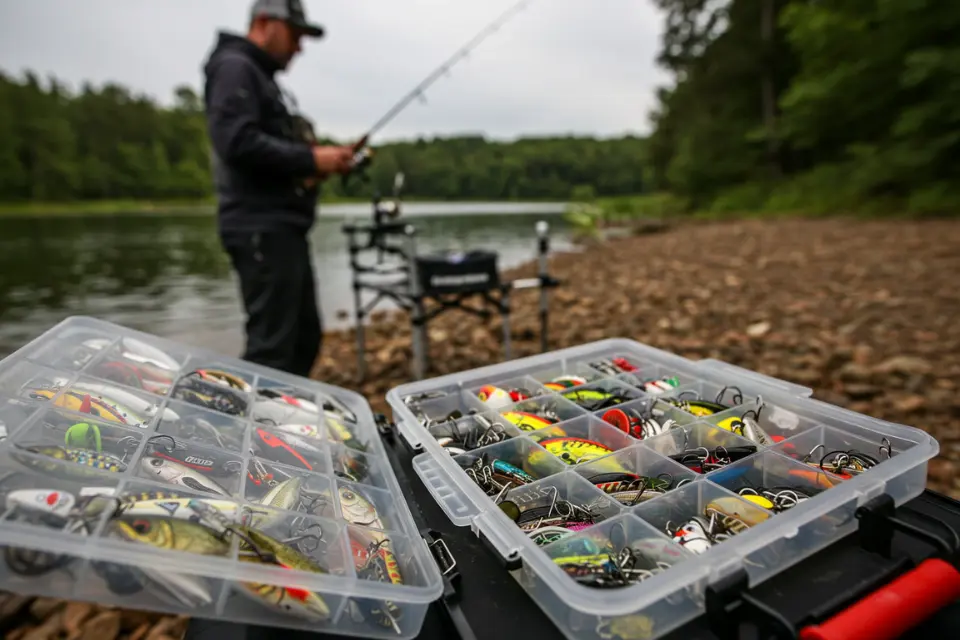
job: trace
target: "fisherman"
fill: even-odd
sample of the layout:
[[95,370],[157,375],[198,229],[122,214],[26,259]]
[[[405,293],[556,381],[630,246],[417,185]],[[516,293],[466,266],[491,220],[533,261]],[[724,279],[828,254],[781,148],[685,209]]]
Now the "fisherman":
[[238,277],[246,315],[244,360],[307,377],[321,348],[322,334],[308,236],[314,222],[320,183],[328,177],[350,171],[352,147],[320,146],[313,138],[312,128],[288,107],[274,75],[287,69],[300,50],[302,37],[321,38],[325,29],[308,21],[300,0],[257,0],[253,3],[247,36],[221,32],[205,67],[205,102],[208,130],[212,145],[215,183],[218,200],[218,233]]

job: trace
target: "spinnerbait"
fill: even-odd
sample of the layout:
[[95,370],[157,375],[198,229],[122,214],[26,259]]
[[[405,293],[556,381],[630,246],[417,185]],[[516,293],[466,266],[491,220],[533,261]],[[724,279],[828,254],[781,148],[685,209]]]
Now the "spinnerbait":
[[[732,386],[726,386],[719,391],[714,401],[708,401],[701,398],[694,392],[690,391],[683,392],[673,398],[665,398],[664,402],[671,404],[682,410],[699,417],[707,416],[722,412],[743,403],[743,395],[739,388]],[[729,405],[723,403],[727,390],[734,392],[731,398],[733,403]],[[689,393],[693,394],[695,399],[684,399],[684,396]]]

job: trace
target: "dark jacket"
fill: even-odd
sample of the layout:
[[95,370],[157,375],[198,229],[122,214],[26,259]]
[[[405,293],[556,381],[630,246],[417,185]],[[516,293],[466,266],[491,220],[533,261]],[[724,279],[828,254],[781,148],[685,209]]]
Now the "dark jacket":
[[296,134],[295,122],[282,100],[280,90],[273,77],[280,67],[269,55],[244,37],[220,32],[216,46],[205,66],[205,101],[209,136],[212,142],[214,179],[218,200],[218,221],[221,234],[232,231],[265,231],[286,228],[308,231],[314,221],[318,188],[304,188],[304,180],[317,174],[310,144]]

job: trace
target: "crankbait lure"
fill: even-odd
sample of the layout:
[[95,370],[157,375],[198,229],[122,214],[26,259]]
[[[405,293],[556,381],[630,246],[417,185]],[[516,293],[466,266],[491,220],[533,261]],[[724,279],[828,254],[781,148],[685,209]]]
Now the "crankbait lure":
[[660,394],[672,391],[680,386],[679,378],[673,376],[641,380],[636,384],[645,392],[651,394]]
[[183,463],[157,456],[144,456],[140,462],[141,473],[146,477],[160,480],[167,483],[181,486],[196,491],[226,496],[230,495],[229,491],[212,479],[205,476],[196,470],[190,468]]
[[640,439],[647,439],[661,434],[669,430],[680,426],[677,422],[671,419],[662,420],[664,412],[651,408],[646,415],[635,409],[631,408],[624,409],[614,408],[607,411],[600,417],[606,422],[616,427],[635,438]]
[[575,437],[557,437],[543,440],[538,443],[549,452],[567,464],[574,465],[593,460],[612,452],[610,448],[598,442]]
[[[698,417],[708,416],[725,411],[733,407],[743,403],[743,394],[737,387],[730,386],[721,388],[713,402],[699,398],[689,400],[682,398],[686,393],[681,393],[677,398],[665,398],[664,401]],[[724,398],[728,390],[734,391],[731,397],[733,403],[729,405],[723,403]]]
[[502,494],[509,488],[524,485],[535,481],[534,477],[518,467],[504,460],[498,459],[490,460],[487,455],[473,460],[464,470],[469,477],[489,495],[494,496]]
[[193,372],[180,378],[174,387],[170,397],[230,415],[241,416],[247,412],[248,402],[246,395],[219,382],[214,382],[207,380]]
[[580,376],[569,375],[571,376],[560,376],[549,381],[542,385],[547,389],[553,391],[561,391],[589,383],[587,379]]
[[[274,610],[312,621],[327,621],[331,615],[329,607],[322,597],[315,593],[304,589],[272,585],[253,582],[239,582],[243,587],[242,592]],[[238,526],[235,530],[241,537],[239,560],[277,566],[290,570],[326,573],[324,569],[310,557],[253,528],[242,526]]]
[[637,367],[633,365],[624,357],[615,357],[608,360],[601,360],[590,362],[589,366],[609,376],[615,376],[624,373],[632,373],[638,371]]
[[504,408],[518,401],[513,398],[510,393],[501,388],[490,385],[485,385],[479,389],[477,395],[480,400],[490,407],[496,409]]
[[559,422],[560,420],[531,413],[515,411],[511,411],[502,413],[502,416],[509,421],[522,431],[534,431],[548,427]]
[[341,510],[344,519],[353,524],[381,530],[385,528],[372,501],[364,495],[357,489],[339,486],[338,491]]
[[212,382],[233,389],[243,392],[248,393],[252,391],[252,386],[239,376],[225,371],[214,369],[198,369],[186,375],[196,376],[206,381]]
[[[390,541],[385,535],[369,531],[361,531],[352,528],[348,529],[351,551],[358,577],[401,586],[403,581],[398,561],[391,548]],[[364,601],[365,609],[380,625],[391,628],[399,634],[401,633],[398,622],[402,614],[401,609],[393,602]]]
[[617,393],[600,390],[590,389],[576,389],[560,394],[565,398],[573,402],[588,411],[596,411],[627,402],[635,399]]
[[782,512],[790,509],[807,500],[810,496],[798,489],[791,487],[775,487],[771,489],[757,489],[746,487],[738,491],[739,496],[763,508],[777,512]]
[[753,509],[745,509],[741,501],[732,497],[721,497],[710,501],[703,510],[707,516],[717,515],[725,529],[737,533],[763,522],[770,517],[769,513]]
[[[288,436],[283,437],[261,428],[255,428],[251,445],[255,455],[268,460],[293,467],[313,471],[313,466],[304,456],[298,447],[307,453],[312,452],[302,445],[308,444],[303,442],[299,444],[291,440],[297,436]],[[311,444],[310,449],[322,454],[322,450],[315,448]]]
[[827,471],[844,479],[848,479],[880,464],[885,454],[887,459],[891,458],[893,453],[891,444],[887,438],[882,438],[879,450],[879,457],[874,457],[854,449],[843,451],[831,451],[824,454],[818,463],[811,460],[818,449],[826,449],[825,445],[821,444],[816,446],[801,460],[818,468],[822,471]]
[[[107,525],[107,535],[131,542],[146,544],[160,549],[214,556],[223,556],[229,552],[231,545],[227,539],[212,529],[197,523],[172,518],[139,516],[120,516],[109,521]],[[213,596],[202,578],[172,572],[160,567],[108,567],[106,563],[95,563],[94,568],[103,573],[110,587],[119,591],[125,590],[114,586],[120,574],[134,574],[127,579],[138,583],[145,581],[161,590],[162,594],[186,606],[202,606],[212,604]]]
[[623,504],[630,506],[641,503],[658,496],[662,495],[671,488],[672,478],[668,474],[664,474],[668,479],[660,477],[655,478],[626,473],[602,473],[586,478],[602,491]]

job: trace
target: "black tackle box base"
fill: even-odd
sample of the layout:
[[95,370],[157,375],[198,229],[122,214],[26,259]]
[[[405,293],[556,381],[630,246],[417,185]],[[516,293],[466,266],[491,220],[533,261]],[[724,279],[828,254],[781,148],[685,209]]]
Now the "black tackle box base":
[[[740,616],[714,611],[713,625],[706,614],[663,637],[667,640],[721,640],[737,638],[745,640],[791,637],[785,632],[778,633],[778,619],[799,628],[831,617],[937,553],[935,547],[914,535],[889,530],[873,522],[868,535],[854,533],[769,580],[748,597]],[[563,636],[510,575],[498,556],[468,529],[452,525],[413,471],[411,463],[414,453],[388,426],[383,431],[388,454],[404,494],[425,537],[442,540],[444,548],[456,561],[445,599],[432,604],[418,637],[427,640],[500,640],[508,638],[563,640]],[[949,529],[960,532],[960,502],[929,490],[894,511],[897,519],[936,536],[949,538]],[[184,640],[275,640],[336,640],[337,636],[193,619]],[[954,601],[899,637],[910,639],[947,638],[960,637],[960,601]],[[889,544],[887,557],[875,549],[884,545]],[[743,593],[731,584],[734,601]]]

